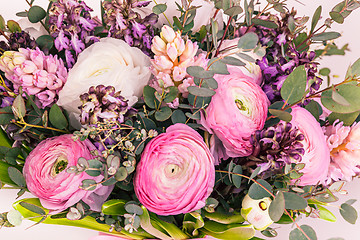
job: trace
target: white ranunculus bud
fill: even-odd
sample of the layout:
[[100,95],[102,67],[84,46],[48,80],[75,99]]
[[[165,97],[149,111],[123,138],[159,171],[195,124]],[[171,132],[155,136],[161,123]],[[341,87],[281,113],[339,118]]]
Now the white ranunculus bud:
[[266,229],[267,227],[273,223],[273,222],[269,215],[269,207],[272,200],[268,197],[262,198],[264,199],[256,200],[252,199],[249,195],[246,195],[243,200],[242,205],[241,213],[242,215],[248,222],[254,226],[254,228],[261,231]]

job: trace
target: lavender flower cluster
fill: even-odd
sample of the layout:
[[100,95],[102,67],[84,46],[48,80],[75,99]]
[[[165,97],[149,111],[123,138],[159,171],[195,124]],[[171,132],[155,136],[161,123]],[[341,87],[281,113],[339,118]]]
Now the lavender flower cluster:
[[152,54],[151,47],[151,43],[154,36],[154,32],[153,25],[158,21],[158,15],[152,13],[143,18],[142,19],[141,15],[135,11],[142,7],[146,7],[151,1],[125,0],[114,0],[110,1],[104,1],[103,4],[104,12],[105,10],[104,19],[105,23],[109,26],[109,30],[108,35],[115,38],[122,39],[131,46],[136,47],[142,50],[146,55],[151,56]]
[[86,47],[100,40],[94,35],[95,27],[99,25],[93,18],[91,18],[90,12],[94,10],[88,7],[84,1],[66,0],[59,0],[53,3],[49,11],[49,22],[51,35],[55,40],[55,46],[58,51],[65,53],[66,63],[69,68],[73,66],[76,61],[78,54],[82,52]]

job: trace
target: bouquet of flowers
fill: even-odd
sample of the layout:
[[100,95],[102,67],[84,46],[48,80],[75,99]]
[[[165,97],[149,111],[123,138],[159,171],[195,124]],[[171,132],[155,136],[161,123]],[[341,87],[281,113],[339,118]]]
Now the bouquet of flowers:
[[[0,32],[4,39],[0,43],[0,158],[0,187],[6,184],[19,189],[19,199],[13,205],[14,209],[0,215],[0,226],[15,227],[25,218],[40,223],[67,225],[92,229],[104,233],[103,239],[259,239],[257,230],[267,237],[276,237],[276,231],[271,225],[276,223],[297,225],[290,233],[290,239],[317,239],[314,229],[299,222],[301,216],[311,216],[330,221],[337,220],[327,206],[337,204],[341,215],[348,222],[355,223],[358,214],[352,205],[354,200],[338,203],[336,193],[341,191],[344,184],[360,174],[360,58],[348,68],[345,79],[338,83],[331,83],[330,68],[319,68],[318,59],[326,55],[342,55],[347,46],[340,48],[332,41],[341,35],[330,29],[333,24],[339,24],[360,5],[357,0],[344,0],[333,7],[329,18],[324,19],[321,6],[316,9],[312,17],[299,17],[294,9],[289,10],[284,0],[243,1],[223,0],[140,1],[136,0],[101,0],[101,15],[94,17],[91,8],[82,0],[51,0],[47,9],[37,6],[35,0],[26,0],[29,6],[26,11],[17,13],[22,19],[18,22],[0,17]],[[20,198],[28,190],[35,198]]]

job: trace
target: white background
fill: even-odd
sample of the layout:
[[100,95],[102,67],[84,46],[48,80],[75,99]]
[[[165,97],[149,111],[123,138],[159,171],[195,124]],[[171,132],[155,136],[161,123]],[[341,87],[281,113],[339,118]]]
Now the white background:
[[[360,211],[360,180],[358,178],[344,187],[349,191],[349,195],[340,196],[340,201],[334,206],[328,209],[332,210],[338,218],[337,223],[332,223],[316,219],[307,218],[302,220],[299,224],[307,224],[313,227],[316,231],[319,240],[325,240],[334,237],[341,237],[347,240],[354,240],[359,239],[360,220],[354,225],[349,224],[342,219],[337,208],[340,204],[349,199],[359,199],[353,206]],[[95,231],[65,226],[51,225],[41,224],[26,230],[26,228],[34,224],[29,221],[25,221],[20,227],[14,228],[2,228],[0,231],[0,240],[8,240],[6,239],[18,240],[26,239],[33,240],[61,240],[65,239],[72,240],[85,240],[97,234]],[[333,30],[341,32],[343,36],[340,40],[335,40],[339,47],[348,42],[350,51],[344,56],[338,56],[326,57],[321,60],[321,67],[328,67],[332,70],[332,74],[339,75],[339,81],[344,76],[348,66],[360,57],[360,33],[359,29],[360,19],[360,10],[352,13],[349,17],[345,19],[345,23],[341,25],[333,24]],[[288,0],[288,8],[295,7],[298,11],[298,16],[307,15],[311,17],[318,5],[323,5],[323,10],[322,15],[324,19],[328,17],[328,13],[334,5],[341,0],[300,0],[302,4],[298,1]],[[28,9],[25,0],[0,0],[0,13],[5,20],[16,19],[15,13]],[[4,212],[12,209],[12,204],[15,200],[17,191],[4,189],[0,191],[0,212]],[[295,227],[289,224],[278,229],[279,235],[276,239],[283,240],[288,239],[288,233]],[[99,13],[100,0],[85,0],[88,5],[94,8],[95,12]],[[35,0],[35,4],[46,7],[48,2],[47,0]],[[262,237],[260,233],[259,237]]]

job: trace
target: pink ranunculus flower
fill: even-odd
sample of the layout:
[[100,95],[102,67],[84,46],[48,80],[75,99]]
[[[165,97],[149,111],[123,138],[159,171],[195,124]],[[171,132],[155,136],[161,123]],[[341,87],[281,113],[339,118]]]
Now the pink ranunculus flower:
[[301,107],[296,106],[292,108],[292,113],[291,111],[292,118],[291,123],[298,128],[305,138],[302,142],[305,152],[302,158],[301,163],[305,163],[305,167],[300,171],[305,174],[303,174],[298,185],[302,186],[309,185],[314,185],[318,183],[324,183],[326,179],[330,162],[330,156],[329,149],[325,140],[325,137],[322,130],[320,125],[310,112],[305,109]]
[[159,135],[148,143],[145,148],[140,161],[137,167],[134,182],[135,192],[140,202],[150,211],[160,215],[174,215],[191,212],[199,209],[205,206],[205,202],[211,193],[213,189],[215,178],[214,159],[199,133],[188,126],[184,124],[176,124],[167,128],[166,132]]
[[74,141],[71,134],[67,134],[47,139],[43,141],[30,153],[26,159],[23,172],[29,191],[34,195],[39,198],[41,203],[44,207],[57,212],[64,210],[82,200],[89,205],[92,210],[97,211],[101,211],[101,206],[110,194],[113,187],[99,185],[94,191],[87,191],[80,188],[79,187],[84,179],[92,179],[98,182],[102,180],[103,176],[92,177],[84,172],[77,174],[70,174],[66,172],[66,168],[77,164],[78,158],[82,157],[88,160],[95,158],[90,152],[96,149],[89,140],[81,141]]
[[[252,146],[249,140],[251,135],[257,130],[262,129],[266,120],[269,101],[266,95],[263,91],[260,86],[256,84],[252,78],[247,75],[239,68],[235,68],[230,70],[230,75],[214,75],[218,83],[218,88],[209,105],[202,116],[200,123],[211,133],[215,134],[222,144],[225,149],[224,154],[220,155],[225,155],[224,160],[228,157],[242,157],[251,155],[252,151]],[[213,150],[219,147],[212,147]]]
[[342,180],[351,181],[353,177],[360,174],[360,123],[355,123],[351,126],[343,126],[343,123],[336,121],[333,125],[323,128],[326,136],[326,141],[330,150],[331,161],[328,176],[327,183],[331,183],[332,180],[337,181]]

